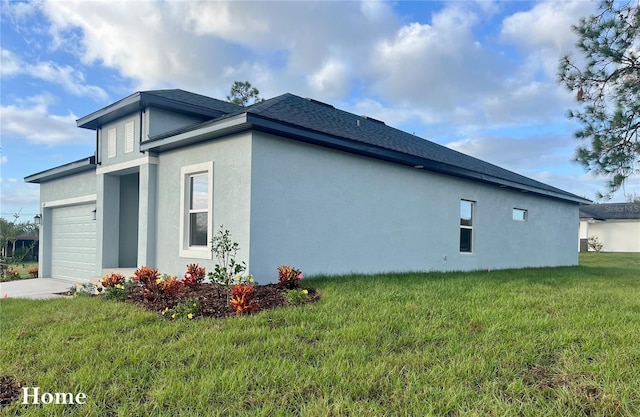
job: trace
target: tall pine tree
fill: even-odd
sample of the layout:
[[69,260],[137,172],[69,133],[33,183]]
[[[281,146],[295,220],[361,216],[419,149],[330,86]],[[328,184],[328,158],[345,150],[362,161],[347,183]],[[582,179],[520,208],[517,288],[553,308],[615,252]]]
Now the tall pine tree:
[[579,39],[576,45],[586,58],[582,61],[567,55],[561,59],[559,69],[559,82],[576,95],[579,107],[569,112],[569,117],[580,122],[581,127],[574,135],[583,142],[577,148],[575,159],[589,171],[608,177],[608,193],[614,193],[630,175],[638,173],[640,164],[640,144],[638,134],[640,127],[640,0],[617,1],[605,0],[600,5],[599,14],[581,19],[577,25],[572,27]]
[[259,97],[259,90],[251,85],[251,83],[247,81],[243,82],[239,81],[235,81],[232,86],[230,90],[230,94],[231,95],[227,96],[227,101],[245,107],[250,104],[254,104],[258,102],[264,101],[265,100]]

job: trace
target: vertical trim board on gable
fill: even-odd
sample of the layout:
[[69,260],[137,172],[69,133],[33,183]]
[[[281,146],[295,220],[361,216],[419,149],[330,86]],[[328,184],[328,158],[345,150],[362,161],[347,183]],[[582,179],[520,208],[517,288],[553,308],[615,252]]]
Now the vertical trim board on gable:
[[125,124],[125,153],[129,153],[133,152],[134,148],[134,121],[131,121]]
[[117,138],[117,133],[115,128],[108,130],[108,150],[107,154],[108,158],[112,158],[116,157],[117,151],[116,152]]

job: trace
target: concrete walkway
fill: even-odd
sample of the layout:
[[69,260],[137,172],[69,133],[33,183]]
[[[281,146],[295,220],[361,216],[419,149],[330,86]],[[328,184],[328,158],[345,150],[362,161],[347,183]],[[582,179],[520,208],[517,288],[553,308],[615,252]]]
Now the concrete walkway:
[[58,294],[69,290],[76,283],[73,281],[50,278],[37,278],[35,279],[26,279],[0,283],[0,298],[17,298],[40,299],[46,299],[64,297]]

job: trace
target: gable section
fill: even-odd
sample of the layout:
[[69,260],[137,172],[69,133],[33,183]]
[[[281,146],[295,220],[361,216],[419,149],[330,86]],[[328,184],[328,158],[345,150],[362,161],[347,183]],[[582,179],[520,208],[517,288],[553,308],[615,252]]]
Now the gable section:
[[141,156],[139,152],[135,152],[139,149],[139,141],[143,117],[142,112],[130,114],[128,116],[104,125],[98,131],[98,137],[97,162],[99,165],[106,166],[124,163],[132,160],[137,159]]

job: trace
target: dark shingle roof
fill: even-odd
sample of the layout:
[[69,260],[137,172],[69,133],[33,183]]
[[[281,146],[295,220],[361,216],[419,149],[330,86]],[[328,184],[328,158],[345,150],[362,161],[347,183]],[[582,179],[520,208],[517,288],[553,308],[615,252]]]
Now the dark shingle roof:
[[580,206],[579,218],[584,219],[609,220],[634,219],[640,219],[640,204],[634,203],[608,203],[604,204],[593,204]]
[[[443,146],[389,126],[380,121],[357,115],[335,108],[331,105],[289,94],[279,96],[229,113],[213,120],[196,125],[189,126],[151,138],[146,143],[149,148],[154,148],[153,141],[161,143],[163,139],[189,132],[209,128],[223,121],[244,114],[248,115],[245,127],[268,131],[303,140],[308,140],[304,136],[322,134],[323,138],[308,141],[318,144],[351,151],[412,166],[424,166],[425,169],[507,187],[528,191],[563,199],[585,203],[586,199]],[[285,132],[287,127],[297,129],[298,133],[294,134]],[[387,156],[381,157],[384,152]]]
[[243,107],[231,103],[178,89],[169,90],[154,90],[137,92],[77,120],[78,127],[95,130],[106,123],[116,120],[122,117],[150,106],[188,114],[199,115],[204,120],[216,118],[229,113],[237,111]]
[[143,94],[160,97],[177,102],[186,103],[191,105],[209,109],[223,113],[229,113],[237,111],[242,108],[241,106],[228,102],[198,94],[179,89],[171,89],[169,90],[154,90],[140,92]]

